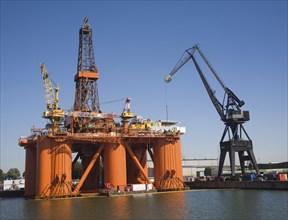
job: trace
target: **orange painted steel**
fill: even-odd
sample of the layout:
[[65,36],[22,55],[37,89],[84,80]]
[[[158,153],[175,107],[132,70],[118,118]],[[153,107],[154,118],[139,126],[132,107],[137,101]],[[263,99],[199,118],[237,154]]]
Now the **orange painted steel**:
[[37,147],[37,167],[36,188],[36,198],[43,198],[49,196],[50,196],[50,192],[51,174],[51,151],[53,140],[50,139],[45,137],[43,137],[39,139]]
[[124,146],[122,144],[112,143],[107,143],[105,144],[104,155],[104,182],[112,184],[115,187],[119,185],[125,185],[127,184],[126,171],[126,155]]
[[182,157],[181,144],[180,140],[176,140],[175,144],[174,145],[174,146],[176,150],[176,152],[174,156],[176,161],[176,173],[178,177],[182,180],[183,178],[183,172],[182,161]]
[[84,172],[80,180],[79,181],[78,185],[76,187],[73,192],[73,194],[78,194],[80,189],[82,186],[84,182],[92,168],[95,163],[100,155],[100,154],[104,147],[104,144],[102,144],[99,148],[95,154],[87,167]]
[[[123,185],[130,183],[151,183],[148,176],[147,154],[149,154],[154,164],[155,184],[160,190],[165,189],[169,190],[183,188],[183,177],[182,168],[180,134],[176,132],[163,132],[150,129],[150,122],[140,125],[136,130],[131,128],[128,121],[134,116],[130,111],[130,98],[126,99],[124,110],[121,116],[122,120],[122,126],[118,126],[114,119],[115,114],[107,114],[101,113],[98,101],[98,91],[96,82],[99,77],[98,71],[95,65],[92,41],[92,35],[86,35],[88,32],[92,34],[86,17],[80,32],[79,52],[82,51],[84,44],[89,47],[89,55],[79,54],[77,72],[74,78],[76,85],[74,111],[65,113],[65,122],[63,127],[61,123],[52,123],[52,127],[47,126],[47,133],[42,130],[33,130],[33,135],[20,138],[19,145],[26,148],[26,182],[25,195],[40,198],[71,196],[79,194],[79,191],[99,190],[101,180],[106,186],[111,185],[123,190]],[[72,167],[80,157],[81,158],[83,174],[72,193]],[[93,108],[84,107],[78,103],[83,102],[82,98],[89,99],[87,104],[92,101]],[[56,107],[55,111],[63,116],[64,111]],[[83,38],[85,26],[85,36],[91,38],[84,42]],[[72,163],[72,152],[78,154]],[[82,68],[85,62],[91,66]],[[92,43],[86,44],[90,39]],[[102,162],[99,158],[103,159],[103,168]]]
[[71,149],[69,145],[65,143],[58,143],[53,139],[46,137],[41,137],[38,142],[37,149],[37,161],[36,192],[36,198],[56,197],[60,197],[67,196],[71,195],[72,169],[72,156]]
[[77,79],[82,77],[83,78],[94,78],[98,79],[99,77],[99,73],[97,72],[79,72],[75,75],[74,80],[76,81]]
[[159,139],[153,147],[154,155],[154,171],[155,185],[157,189],[164,190],[179,189],[184,187],[183,182],[182,163],[181,156],[180,141],[176,142],[172,141],[168,141],[164,139]]
[[25,165],[25,196],[28,197],[35,197],[36,193],[36,168],[37,154],[37,150],[36,152],[37,146],[35,145],[24,148],[26,152]]
[[148,184],[149,182],[151,185],[151,182],[147,174],[148,173],[148,169],[145,173],[145,171],[141,165],[137,158],[130,147],[129,144],[125,144],[125,146],[128,152],[135,163],[137,167],[140,171],[141,173],[144,177]]
[[72,154],[70,146],[65,143],[54,143],[58,145],[53,145],[53,147],[51,150],[51,175],[50,196],[57,196],[55,197],[71,195],[72,169]]
[[[89,191],[94,190],[99,188],[100,166],[100,161],[98,158],[92,167],[81,188],[81,191]],[[88,166],[93,158],[93,157],[97,151],[97,148],[89,145],[88,146],[84,146],[81,153],[82,153],[81,157],[82,161],[82,169],[85,170]]]
[[[115,187],[128,184],[143,183],[151,183],[148,176],[147,161],[147,153],[151,154],[153,160],[154,166],[155,187],[159,190],[176,190],[184,188],[182,168],[181,149],[180,136],[160,136],[152,138],[147,135],[138,136],[128,133],[124,133],[123,136],[118,136],[106,134],[102,136],[77,135],[57,136],[50,135],[37,137],[38,142],[19,142],[26,148],[26,196],[40,198],[71,196],[79,194],[81,188],[81,192],[96,191],[103,187],[100,186],[101,179],[104,184],[108,183]],[[72,164],[76,159],[72,163],[72,151],[77,153],[81,157],[84,173],[75,189],[72,193]],[[100,153],[104,162],[103,166],[104,174],[102,173],[99,159]]]
[[[147,183],[146,179],[145,178],[139,169],[136,165],[132,158],[129,154],[130,153],[126,152],[127,173],[127,181],[129,184],[146,183]],[[146,145],[144,144],[133,144],[131,148],[137,159],[141,165],[141,166],[148,177],[148,170]]]
[[129,131],[129,119],[123,119],[122,121],[123,125],[124,133],[128,133]]

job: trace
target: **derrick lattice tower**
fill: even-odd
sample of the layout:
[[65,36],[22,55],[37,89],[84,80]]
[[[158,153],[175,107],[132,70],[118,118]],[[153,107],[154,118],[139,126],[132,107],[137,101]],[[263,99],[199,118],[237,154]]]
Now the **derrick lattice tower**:
[[74,80],[76,83],[75,96],[74,107],[74,111],[79,111],[88,112],[86,111],[100,112],[100,107],[99,102],[97,82],[99,75],[97,68],[95,64],[93,45],[92,38],[92,30],[88,21],[88,18],[85,18],[82,26],[79,32],[79,45],[78,58],[77,73],[75,76]]

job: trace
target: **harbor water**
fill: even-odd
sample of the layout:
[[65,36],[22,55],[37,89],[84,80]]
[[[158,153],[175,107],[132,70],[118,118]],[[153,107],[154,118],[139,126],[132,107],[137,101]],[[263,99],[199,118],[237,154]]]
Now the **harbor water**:
[[83,219],[222,219],[275,219],[283,220],[288,219],[288,191],[266,190],[190,190],[192,191],[173,192],[153,194],[138,194],[126,196],[106,197],[80,198],[45,200],[27,200],[23,198],[5,198],[0,199],[0,219]]

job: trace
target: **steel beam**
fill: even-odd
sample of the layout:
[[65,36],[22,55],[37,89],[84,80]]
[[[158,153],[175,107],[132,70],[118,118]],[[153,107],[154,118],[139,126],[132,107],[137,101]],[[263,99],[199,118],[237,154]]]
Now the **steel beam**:
[[93,166],[97,160],[104,147],[104,144],[102,144],[91,160],[91,161],[87,167],[79,181],[78,185],[77,185],[72,194],[74,194],[74,195],[79,193],[79,191],[87,177],[91,170]]
[[152,184],[152,183],[149,178],[146,174],[143,168],[135,155],[132,150],[130,146],[128,146],[130,145],[126,143],[125,145],[124,145],[128,152],[138,168],[145,178],[148,183],[151,184]]

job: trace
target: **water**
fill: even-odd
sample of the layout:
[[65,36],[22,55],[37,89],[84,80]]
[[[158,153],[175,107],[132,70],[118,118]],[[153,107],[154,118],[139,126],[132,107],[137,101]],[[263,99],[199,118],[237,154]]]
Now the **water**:
[[129,196],[115,197],[85,198],[79,198],[56,200],[27,200],[20,198],[0,199],[1,215],[1,219],[230,219],[275,219],[283,220],[288,219],[288,191],[248,190],[198,190],[196,191],[177,192],[156,194],[146,194]]

